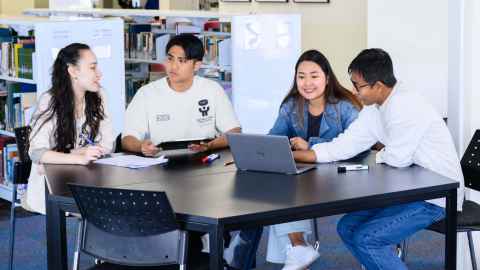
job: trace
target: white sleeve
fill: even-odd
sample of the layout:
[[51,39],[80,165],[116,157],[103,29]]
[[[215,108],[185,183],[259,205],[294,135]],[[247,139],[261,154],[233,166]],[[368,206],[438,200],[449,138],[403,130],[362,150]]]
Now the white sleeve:
[[217,89],[215,89],[216,104],[215,117],[216,121],[215,126],[220,133],[224,133],[234,128],[240,127],[240,124],[236,116],[232,105],[225,92],[221,86],[217,84]]
[[35,111],[32,117],[32,129],[30,133],[29,144],[29,155],[32,161],[36,163],[40,162],[42,155],[53,147],[50,143],[50,138],[54,136],[53,132],[54,122],[56,118],[55,115],[50,121],[44,122],[47,118],[49,113],[39,116],[48,108],[51,97],[47,92],[40,97]]
[[108,104],[105,93],[101,92],[100,97],[101,95],[104,112],[104,119],[100,122],[99,133],[100,140],[99,144],[110,152],[113,150],[114,142],[115,141],[113,129],[113,125],[110,117],[110,113],[107,104]]
[[122,137],[128,136],[132,136],[140,140],[144,140],[148,132],[148,120],[147,113],[145,109],[146,105],[145,97],[141,88],[135,95],[129,105],[127,109],[125,114],[125,118],[124,129],[122,133]]
[[368,107],[364,107],[360,112],[357,119],[352,122],[349,127],[330,142],[315,144],[311,148],[315,153],[317,163],[325,162],[329,162],[348,159],[368,149],[377,142],[378,138],[377,139],[379,121],[377,109],[370,106]]
[[397,101],[392,106],[389,117],[385,124],[385,128],[386,132],[384,141],[382,143],[386,146],[383,150],[377,153],[376,160],[377,163],[385,163],[391,166],[398,167],[407,167],[414,163],[414,155],[422,139],[429,127],[431,123],[427,120],[429,115],[428,112],[421,112],[415,102],[409,102],[409,109],[404,109],[405,104]]

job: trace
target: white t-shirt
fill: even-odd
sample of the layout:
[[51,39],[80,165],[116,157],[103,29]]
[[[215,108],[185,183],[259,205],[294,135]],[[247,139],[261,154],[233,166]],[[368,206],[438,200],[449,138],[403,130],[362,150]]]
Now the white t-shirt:
[[144,86],[138,91],[127,108],[124,129],[122,136],[133,136],[140,140],[149,139],[155,144],[167,141],[180,140],[214,138],[219,134],[240,126],[229,100],[223,89],[218,83],[195,75],[191,88],[182,92],[178,92],[170,88],[166,78],[155,81]]

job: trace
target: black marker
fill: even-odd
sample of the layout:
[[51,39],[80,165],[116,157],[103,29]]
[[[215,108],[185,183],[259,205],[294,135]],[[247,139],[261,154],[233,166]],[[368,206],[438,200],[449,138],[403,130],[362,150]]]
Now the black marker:
[[347,171],[363,170],[367,170],[369,169],[368,165],[356,164],[352,165],[349,165],[339,166],[337,170],[339,174],[340,173],[345,173]]

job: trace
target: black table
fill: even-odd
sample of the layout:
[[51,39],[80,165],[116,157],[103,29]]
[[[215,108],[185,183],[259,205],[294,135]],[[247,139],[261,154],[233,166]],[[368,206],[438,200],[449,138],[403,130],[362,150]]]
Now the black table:
[[237,171],[234,165],[224,166],[225,161],[232,160],[229,151],[222,151],[220,160],[215,161],[212,165],[204,165],[197,159],[175,162],[143,169],[131,169],[94,164],[87,166],[65,165],[46,165],[47,181],[47,257],[49,270],[67,269],[67,260],[65,212],[79,212],[66,184],[73,183],[104,187],[157,191],[166,191],[179,222],[184,230],[208,232],[210,236],[210,270],[222,269],[223,233],[227,231],[332,215],[408,202],[446,197],[447,228],[445,242],[445,269],[456,269],[456,212],[458,183],[418,166],[399,169],[380,164],[375,164],[373,153],[362,158],[361,162],[370,166],[369,171],[350,171],[345,174],[337,174],[338,163],[319,164],[316,169],[297,176],[266,173]]

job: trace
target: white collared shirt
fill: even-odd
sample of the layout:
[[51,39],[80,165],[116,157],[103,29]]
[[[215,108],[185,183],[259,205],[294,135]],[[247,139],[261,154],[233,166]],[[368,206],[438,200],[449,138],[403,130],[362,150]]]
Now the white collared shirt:
[[[385,148],[377,153],[376,158],[377,163],[385,163],[394,167],[405,167],[415,164],[435,172],[458,182],[460,186],[457,192],[457,209],[461,210],[464,197],[464,182],[459,160],[449,131],[445,123],[432,106],[416,93],[396,87],[381,106],[375,105],[365,106],[355,121],[351,124],[347,130],[329,143],[316,144],[312,148],[316,155],[317,162],[328,162],[348,159],[369,148],[378,141],[385,145]],[[445,208],[445,203],[443,199],[429,201]]]

